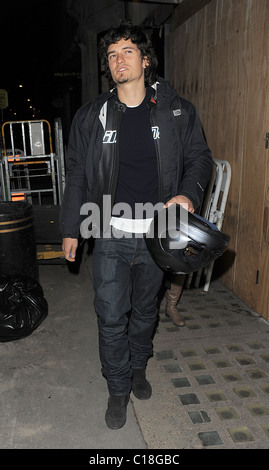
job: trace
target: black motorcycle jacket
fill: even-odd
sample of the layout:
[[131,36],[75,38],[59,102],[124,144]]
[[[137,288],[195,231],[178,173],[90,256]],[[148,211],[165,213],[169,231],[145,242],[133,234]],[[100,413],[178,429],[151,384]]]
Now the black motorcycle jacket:
[[[116,89],[104,93],[78,110],[74,117],[71,128],[66,159],[66,183],[60,217],[60,230],[62,237],[78,238],[80,231],[81,217],[80,213],[82,205],[87,202],[95,203],[100,210],[100,224],[102,229],[103,195],[111,196],[112,206],[115,195],[119,166],[119,134],[121,118],[126,106],[118,100]],[[175,89],[165,80],[160,78],[152,88],[152,95],[148,103],[150,110],[152,128],[158,129],[158,139],[155,138],[158,169],[159,200],[163,203],[178,195],[183,195],[190,199],[195,209],[199,209],[202,201],[205,189],[210,177],[212,168],[212,156],[205,139],[203,131],[199,117],[193,104],[183,98],[179,98]]]

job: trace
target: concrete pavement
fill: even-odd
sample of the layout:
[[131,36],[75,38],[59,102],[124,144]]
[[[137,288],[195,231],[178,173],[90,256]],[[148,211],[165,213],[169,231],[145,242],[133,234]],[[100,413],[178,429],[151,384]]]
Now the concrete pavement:
[[0,449],[142,449],[260,449],[269,448],[269,324],[244,304],[218,281],[213,281],[207,294],[201,289],[184,290],[179,306],[188,323],[184,328],[175,327],[164,315],[162,306],[158,328],[154,340],[154,356],[149,362],[147,374],[153,388],[153,395],[149,401],[139,401],[131,394],[126,425],[118,431],[107,429],[104,418],[108,396],[106,382],[101,374],[99,361],[97,324],[93,306],[93,293],[91,267],[91,255],[84,254],[78,274],[71,273],[65,265],[39,265],[40,281],[49,305],[49,314],[39,328],[29,337],[9,343],[0,343],[1,359],[1,402]]

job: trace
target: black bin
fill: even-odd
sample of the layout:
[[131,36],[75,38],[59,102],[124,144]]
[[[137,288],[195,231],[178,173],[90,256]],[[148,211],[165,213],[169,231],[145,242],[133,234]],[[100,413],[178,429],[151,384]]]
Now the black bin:
[[0,202],[0,275],[5,275],[9,276],[16,275],[22,275],[33,278],[38,281],[39,275],[38,270],[33,212],[32,205],[23,201],[18,201],[14,202]]

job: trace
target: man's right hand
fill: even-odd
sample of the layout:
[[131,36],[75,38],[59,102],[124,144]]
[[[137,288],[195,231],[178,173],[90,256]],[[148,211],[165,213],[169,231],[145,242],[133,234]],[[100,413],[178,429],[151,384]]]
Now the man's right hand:
[[76,252],[78,245],[78,239],[74,238],[63,238],[62,246],[62,250],[66,259],[71,262],[74,262],[75,260]]

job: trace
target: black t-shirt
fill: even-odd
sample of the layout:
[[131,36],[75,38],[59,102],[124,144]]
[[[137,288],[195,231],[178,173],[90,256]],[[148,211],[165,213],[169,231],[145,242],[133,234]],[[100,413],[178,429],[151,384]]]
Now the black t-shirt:
[[[149,89],[144,100],[139,106],[133,108],[127,107],[123,115],[120,131],[119,142],[119,174],[116,194],[115,203],[123,202],[129,204],[132,209],[132,217],[135,218],[135,203],[145,203],[149,202],[155,205],[158,201],[159,197],[158,190],[158,176],[156,150],[153,135],[157,135],[152,129],[150,119],[150,111],[147,105],[149,98]],[[143,218],[146,215],[141,213],[139,218]]]

